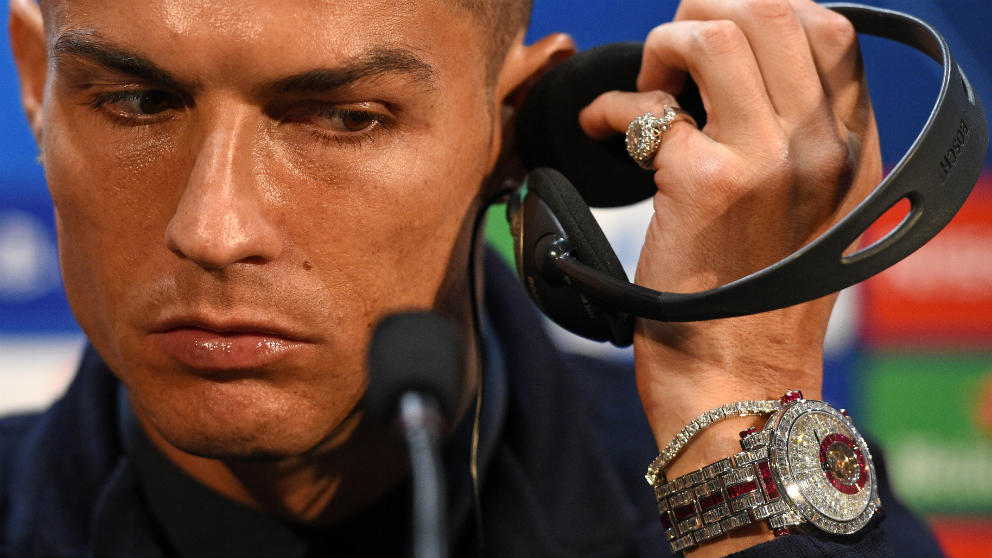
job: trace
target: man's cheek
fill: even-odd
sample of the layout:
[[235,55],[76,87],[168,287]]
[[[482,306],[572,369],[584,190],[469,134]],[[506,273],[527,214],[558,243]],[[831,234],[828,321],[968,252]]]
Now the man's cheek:
[[168,218],[178,201],[185,161],[180,160],[172,144],[161,139],[140,138],[134,143],[115,141],[113,136],[86,133],[87,127],[77,132],[67,131],[46,145],[46,152],[53,152],[46,165],[47,177],[56,211],[71,225],[92,230],[79,230],[85,237],[105,231],[127,229],[138,238],[157,229],[163,230]]
[[170,255],[162,241],[166,206],[172,203],[167,184],[159,182],[169,171],[158,163],[149,166],[156,172],[140,173],[141,180],[134,171],[119,163],[125,162],[105,145],[95,140],[87,144],[67,132],[57,135],[53,134],[46,144],[46,175],[54,204],[63,282],[74,314],[86,333],[93,339],[112,339],[120,320],[121,304],[128,289],[140,284],[151,270],[161,269],[162,258]]

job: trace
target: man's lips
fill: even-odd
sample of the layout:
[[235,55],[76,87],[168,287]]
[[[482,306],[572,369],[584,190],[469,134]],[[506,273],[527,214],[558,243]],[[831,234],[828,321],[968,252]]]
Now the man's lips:
[[150,337],[155,346],[180,363],[194,369],[218,371],[231,370],[250,370],[270,366],[303,350],[310,344],[307,339],[284,329],[265,324],[213,324],[196,321],[174,321],[160,325],[153,330]]

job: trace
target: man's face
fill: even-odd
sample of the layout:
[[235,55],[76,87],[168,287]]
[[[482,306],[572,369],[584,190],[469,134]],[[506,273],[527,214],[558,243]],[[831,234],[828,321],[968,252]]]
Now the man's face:
[[460,317],[468,296],[464,272],[479,186],[493,162],[493,108],[486,91],[481,49],[467,15],[443,2],[378,0],[290,1],[147,0],[140,2],[77,0],[48,10],[45,30],[54,56],[47,80],[42,137],[47,176],[55,206],[65,286],[72,307],[86,334],[128,388],[140,414],[174,445],[189,452],[214,456],[289,456],[304,452],[333,437],[361,399],[365,384],[365,351],[372,327],[388,310],[433,306]]

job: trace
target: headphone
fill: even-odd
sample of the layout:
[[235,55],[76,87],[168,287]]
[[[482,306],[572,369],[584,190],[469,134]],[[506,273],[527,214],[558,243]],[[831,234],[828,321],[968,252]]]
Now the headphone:
[[[649,198],[657,191],[652,177],[630,161],[621,138],[599,141],[588,138],[579,127],[577,113],[605,90],[634,91],[643,49],[642,43],[617,43],[587,50],[562,63],[536,83],[520,112],[516,131],[519,153],[529,173],[524,187],[512,193],[506,207],[514,242],[517,272],[526,289],[539,308],[555,322],[580,336],[621,346],[632,344],[634,316],[663,321],[689,321],[723,318],[763,312],[805,302],[846,288],[886,269],[925,244],[948,223],[968,197],[982,169],[989,138],[985,112],[975,92],[952,57],[945,40],[931,25],[901,12],[852,4],[827,4],[829,8],[847,17],[859,32],[890,39],[920,50],[943,66],[942,86],[929,118],[906,154],[865,200],[829,230],[793,254],[760,271],[714,289],[693,293],[660,292],[631,283],[589,208],[625,205]],[[843,253],[878,218],[903,198],[910,201],[910,211],[899,225],[879,241],[848,256]],[[703,127],[706,117],[695,85],[689,80],[677,101]]]

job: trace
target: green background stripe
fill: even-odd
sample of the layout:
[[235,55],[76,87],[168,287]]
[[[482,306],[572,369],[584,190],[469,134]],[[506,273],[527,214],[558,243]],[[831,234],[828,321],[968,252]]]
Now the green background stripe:
[[992,355],[960,353],[878,353],[867,354],[859,368],[859,416],[853,417],[866,433],[880,442],[885,449],[893,486],[910,507],[926,513],[992,513],[992,425],[981,425],[980,415],[983,398],[992,396]]

